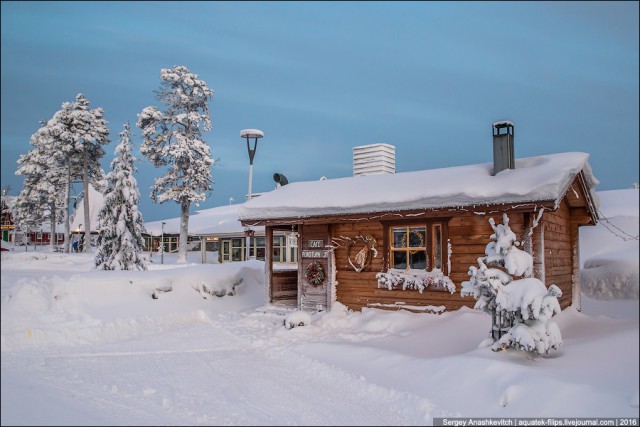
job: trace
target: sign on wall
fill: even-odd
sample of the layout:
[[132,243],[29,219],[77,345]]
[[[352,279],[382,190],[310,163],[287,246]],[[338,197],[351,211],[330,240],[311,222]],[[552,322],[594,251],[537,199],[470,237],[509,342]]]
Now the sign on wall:
[[322,240],[309,240],[307,246],[310,248],[323,248],[324,246],[324,241]]
[[303,250],[302,253],[302,257],[305,258],[328,258],[329,256],[329,251],[321,251],[307,250]]

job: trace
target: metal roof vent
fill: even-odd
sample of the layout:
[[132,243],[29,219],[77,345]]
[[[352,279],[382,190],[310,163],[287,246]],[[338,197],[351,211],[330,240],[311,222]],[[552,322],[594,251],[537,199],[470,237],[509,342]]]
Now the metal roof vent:
[[495,175],[501,171],[507,169],[515,169],[514,144],[514,124],[510,121],[499,121],[492,124],[493,138],[493,154],[494,168],[493,175]]
[[276,188],[280,187],[288,184],[288,179],[282,174],[278,173],[274,173],[273,178],[276,183]]

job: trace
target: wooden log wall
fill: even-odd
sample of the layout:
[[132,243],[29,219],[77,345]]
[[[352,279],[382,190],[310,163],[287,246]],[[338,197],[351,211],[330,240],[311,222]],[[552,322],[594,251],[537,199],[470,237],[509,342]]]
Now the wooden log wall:
[[[489,218],[493,217],[495,224],[502,224],[502,213],[490,215],[468,215],[452,218],[448,224],[449,241],[452,249],[450,272],[449,276],[456,286],[456,295],[460,296],[461,283],[470,279],[468,272],[471,266],[479,267],[477,259],[485,256],[486,245],[491,241],[490,237],[493,231],[489,222]],[[528,219],[524,213],[509,213],[509,225],[518,238],[522,240],[525,223]],[[460,298],[466,306],[473,307],[476,302],[472,297]],[[521,244],[520,249],[524,249]]]
[[283,300],[297,299],[298,289],[298,270],[275,270],[272,272],[271,283],[271,302]]
[[371,235],[377,240],[376,248],[378,252],[377,257],[372,258],[371,265],[359,273],[355,272],[349,264],[349,252],[351,252],[352,261],[356,253],[361,249],[363,245],[355,245],[348,251],[343,247],[335,249],[335,264],[337,285],[336,290],[336,299],[351,309],[358,310],[372,302],[381,302],[375,295],[377,284],[376,273],[383,271],[384,243],[383,225],[378,221],[358,223],[336,224],[331,225],[331,234],[333,239],[338,239],[342,237],[354,238],[358,235],[366,236]]
[[[577,227],[577,224],[572,224],[571,219],[570,210],[565,198],[562,202],[558,210],[554,212],[544,212],[541,225],[544,226],[543,240],[545,265],[544,274],[544,282],[548,288],[552,283],[560,288],[563,294],[559,301],[562,309],[571,305],[572,301],[573,284],[574,254],[571,238],[571,227]],[[534,250],[538,249],[536,248],[534,244]]]
[[[484,250],[493,231],[488,222],[488,217],[475,215],[451,219],[448,223],[448,237],[452,247],[451,263],[449,276],[456,286],[456,292],[424,290],[421,294],[418,290],[389,290],[385,288],[378,288],[376,273],[386,271],[383,263],[385,247],[385,226],[380,222],[372,222],[352,224],[332,224],[331,229],[332,238],[345,237],[353,238],[359,234],[365,236],[369,234],[375,237],[377,241],[378,257],[374,258],[370,267],[359,273],[353,270],[349,265],[347,250],[343,248],[336,249],[335,254],[337,274],[337,300],[352,309],[358,310],[371,304],[395,305],[397,302],[407,306],[445,306],[447,310],[456,310],[463,306],[474,307],[475,301],[472,297],[464,298],[460,296],[461,282],[470,279],[467,273],[471,265],[477,266],[477,258],[484,255]],[[514,217],[510,223],[516,233],[521,233],[523,215],[519,214],[518,218]],[[351,250],[352,258],[360,247],[355,245]],[[447,242],[445,242],[443,256],[447,258]],[[498,223],[502,221],[501,215],[495,218]]]
[[[447,310],[455,310],[463,306],[473,307],[476,301],[471,297],[461,298],[460,293],[462,282],[469,280],[468,269],[472,266],[478,266],[477,259],[485,256],[485,249],[493,232],[488,220],[492,216],[496,224],[502,224],[502,213],[483,215],[468,213],[450,219],[447,223],[447,233],[443,256],[447,257],[447,244],[452,245],[448,275],[456,286],[456,292],[452,294],[446,291],[390,290],[378,287],[376,273],[386,271],[384,264],[386,235],[387,229],[381,221],[330,225],[332,238],[372,235],[377,241],[378,255],[367,268],[358,274],[349,264],[349,255],[346,248],[336,248],[335,253],[335,267],[337,271],[337,300],[352,309],[359,310],[372,304],[392,305],[399,303],[409,306],[445,306]],[[521,243],[520,250],[531,250],[534,258],[534,276],[540,279],[548,286],[555,283],[563,292],[560,302],[563,309],[572,304],[572,278],[575,274],[575,260],[572,238],[572,227],[578,228],[571,220],[569,207],[564,200],[557,212],[546,211],[534,233],[530,247],[524,248],[525,237],[536,214],[525,212],[509,212],[509,225]],[[354,245],[349,251],[352,258],[363,245]],[[573,230],[573,234],[577,237],[577,230]]]

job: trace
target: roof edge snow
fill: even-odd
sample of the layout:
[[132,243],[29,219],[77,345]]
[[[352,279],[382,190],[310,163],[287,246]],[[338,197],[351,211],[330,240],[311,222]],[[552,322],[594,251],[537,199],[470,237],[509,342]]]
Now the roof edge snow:
[[241,221],[258,221],[289,218],[306,218],[335,215],[359,214],[447,208],[461,208],[472,206],[550,202],[557,207],[578,174],[582,173],[589,194],[597,209],[597,196],[594,189],[598,183],[588,162],[589,153],[572,152],[517,159],[515,169],[504,170],[493,176],[492,167],[489,163],[384,175],[372,175],[325,180],[291,183],[263,195],[244,204],[238,212]]

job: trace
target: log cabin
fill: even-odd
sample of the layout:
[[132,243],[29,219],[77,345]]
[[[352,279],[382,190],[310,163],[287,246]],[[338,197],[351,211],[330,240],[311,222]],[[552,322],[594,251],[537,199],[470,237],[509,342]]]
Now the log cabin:
[[[510,227],[519,237],[522,248],[531,254],[534,260],[534,276],[549,286],[555,283],[562,291],[561,308],[573,306],[580,310],[580,294],[579,227],[598,223],[598,200],[594,189],[598,183],[588,162],[589,154],[579,152],[560,153],[517,159],[513,155],[513,122],[504,121],[493,123],[494,165],[488,163],[402,173],[378,174],[288,184],[248,202],[238,212],[243,226],[264,226],[266,235],[265,286],[266,303],[309,311],[329,310],[336,301],[354,310],[370,307],[428,312],[459,309],[463,306],[473,307],[475,299],[461,296],[461,283],[469,279],[468,270],[482,256],[493,232],[488,218],[501,224],[503,213],[508,214]],[[287,230],[298,235],[298,261],[296,270],[278,270],[273,263],[269,243],[274,232]]]

